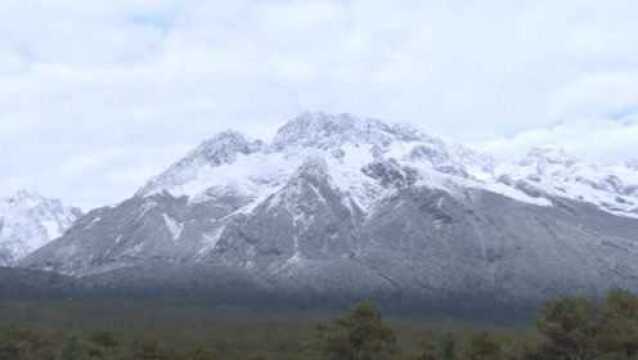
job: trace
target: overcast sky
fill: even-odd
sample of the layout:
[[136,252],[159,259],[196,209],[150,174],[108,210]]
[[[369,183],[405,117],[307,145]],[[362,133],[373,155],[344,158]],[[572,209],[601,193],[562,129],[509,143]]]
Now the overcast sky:
[[218,131],[231,127],[266,140],[280,124],[305,109],[345,112],[414,124],[433,134],[484,148],[499,156],[521,153],[530,146],[554,143],[585,157],[614,160],[638,156],[638,2],[634,0],[556,0],[324,1],[88,0],[1,0],[0,23],[0,196],[25,187],[86,208],[120,201],[194,145]]

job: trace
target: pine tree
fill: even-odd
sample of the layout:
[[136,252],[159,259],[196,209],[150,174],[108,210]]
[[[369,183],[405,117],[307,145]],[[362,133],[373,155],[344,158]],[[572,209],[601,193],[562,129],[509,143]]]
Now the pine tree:
[[87,359],[83,352],[79,341],[76,336],[70,336],[66,340],[62,349],[60,353],[59,360],[83,360]]
[[334,360],[377,360],[388,359],[397,351],[396,338],[393,330],[384,323],[380,313],[372,303],[368,302],[359,303],[350,313],[338,319],[330,326],[323,326],[318,328],[320,349],[327,359]]
[[542,350],[543,357],[549,359],[595,360],[600,355],[596,345],[596,337],[598,333],[597,322],[599,318],[598,309],[592,301],[581,297],[566,297],[546,303],[542,310],[541,315],[537,323],[537,327],[546,340]]
[[487,332],[482,332],[472,336],[469,342],[467,352],[465,357],[469,360],[496,360],[501,359],[502,355],[500,344]]
[[441,355],[442,360],[455,360],[457,357],[457,346],[456,341],[452,333],[447,333],[441,340],[440,344],[441,350],[440,349]]
[[605,302],[602,307],[602,316],[599,333],[598,344],[602,351],[609,353],[615,353],[626,356],[629,360],[638,356],[638,297],[627,291],[621,290],[613,290],[607,296]]

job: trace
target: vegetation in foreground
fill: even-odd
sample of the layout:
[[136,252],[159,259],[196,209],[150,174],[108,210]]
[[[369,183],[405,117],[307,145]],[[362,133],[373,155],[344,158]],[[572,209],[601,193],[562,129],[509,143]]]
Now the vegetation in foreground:
[[619,290],[610,292],[604,301],[598,302],[579,297],[567,297],[551,301],[544,305],[534,325],[528,329],[506,328],[477,328],[473,326],[418,325],[385,320],[372,303],[364,302],[337,319],[322,323],[306,318],[296,318],[283,321],[244,318],[240,320],[211,320],[197,313],[173,318],[168,311],[163,319],[124,311],[119,315],[81,312],[85,318],[66,312],[55,320],[55,313],[25,313],[20,324],[6,324],[15,321],[20,306],[4,304],[0,309],[0,360],[189,360],[236,359],[259,360],[278,359],[375,360],[393,359],[434,360],[510,360],[558,359],[563,360],[605,360],[638,359],[638,296]]

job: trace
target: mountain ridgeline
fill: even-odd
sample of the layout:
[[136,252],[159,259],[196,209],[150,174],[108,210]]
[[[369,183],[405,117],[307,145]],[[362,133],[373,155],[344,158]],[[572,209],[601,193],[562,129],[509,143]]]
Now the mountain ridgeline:
[[0,266],[14,266],[27,255],[43,246],[52,240],[62,235],[82,214],[79,209],[66,206],[60,201],[46,198],[36,193],[22,190],[9,197],[0,200]]
[[80,217],[63,235],[19,261],[21,268],[52,271],[76,278],[93,288],[145,293],[203,293],[229,303],[255,303],[348,304],[363,297],[390,304],[439,307],[524,305],[540,303],[548,297],[563,294],[599,295],[611,288],[638,289],[638,170],[630,163],[618,165],[588,164],[554,148],[533,149],[523,160],[506,164],[459,145],[450,144],[412,128],[344,114],[304,113],[283,125],[271,143],[249,139],[234,131],[223,132],[208,140],[144,185],[135,195],[114,206],[96,209]]

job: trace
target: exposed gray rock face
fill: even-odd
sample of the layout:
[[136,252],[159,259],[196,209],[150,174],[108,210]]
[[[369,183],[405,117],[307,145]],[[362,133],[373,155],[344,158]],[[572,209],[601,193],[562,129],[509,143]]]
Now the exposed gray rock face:
[[[625,167],[617,171],[585,164],[560,152],[534,150],[521,162],[502,166],[490,158],[460,146],[451,145],[407,128],[345,115],[307,113],[284,125],[270,145],[248,140],[236,133],[224,133],[205,143],[148,184],[133,197],[116,206],[94,210],[80,219],[65,235],[21,261],[22,266],[74,275],[107,286],[189,286],[221,291],[236,283],[258,293],[287,298],[339,300],[371,296],[405,303],[440,302],[466,298],[513,303],[535,302],[559,293],[599,293],[610,287],[638,288],[638,220],[633,215],[635,196],[630,191],[635,170]],[[618,206],[606,204],[609,198]]]
[[434,297],[449,293],[482,294],[486,293],[502,298],[539,301],[545,296],[569,292],[596,294],[610,287],[636,288],[638,266],[633,261],[637,254],[635,231],[638,225],[635,220],[612,216],[594,208],[567,201],[550,209],[514,201],[494,193],[472,190],[465,193],[466,198],[461,201],[443,192],[413,189],[390,198],[364,226],[365,237],[371,240],[364,261],[396,281],[400,289],[412,289]]
[[26,260],[29,263],[37,263],[40,269],[59,272],[71,275],[82,275],[104,272],[141,263],[145,261],[162,261],[177,263],[192,260],[215,241],[210,235],[219,229],[220,223],[224,223],[224,217],[243,204],[242,200],[229,195],[225,198],[214,201],[189,205],[185,197],[176,198],[164,193],[145,197],[134,197],[112,208],[102,208],[90,212],[79,220],[58,242],[45,246]]
[[377,180],[383,187],[405,188],[414,185],[418,179],[418,172],[416,169],[401,166],[398,162],[391,159],[392,160],[376,160],[365,166],[360,170],[366,175],[373,179]]

